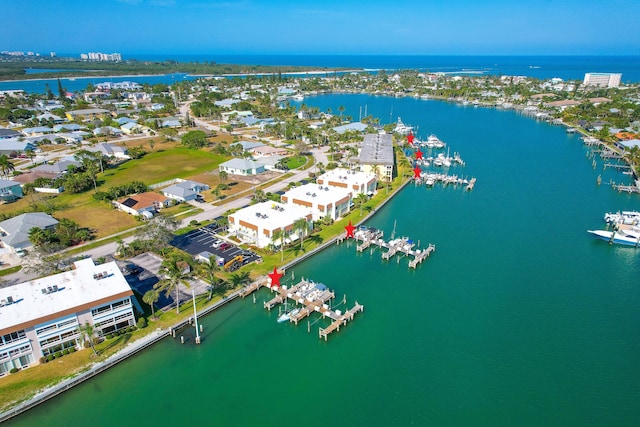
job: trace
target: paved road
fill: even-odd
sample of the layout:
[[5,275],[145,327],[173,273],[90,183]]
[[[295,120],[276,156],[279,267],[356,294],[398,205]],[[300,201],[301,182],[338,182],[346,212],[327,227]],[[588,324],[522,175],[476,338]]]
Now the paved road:
[[[201,204],[195,204],[193,205],[205,211],[194,215],[186,217],[180,221],[180,227],[186,227],[193,219],[199,222],[213,219],[222,215],[229,210],[243,207],[244,206],[250,204],[252,192],[248,191],[246,196],[237,198],[221,205]],[[297,182],[308,178],[310,171],[315,171],[315,167],[307,170],[293,171],[291,176],[283,180],[268,186],[262,191],[274,193],[286,189],[290,182]],[[106,244],[86,251],[81,253],[82,256],[89,256],[95,260],[101,257],[106,257],[113,256],[117,249],[117,243],[106,243]],[[26,274],[23,270],[19,272],[5,276],[4,280],[12,284],[19,283],[30,280],[37,276]],[[323,162],[325,165],[327,161],[326,148],[311,150],[316,162]],[[220,131],[219,127],[194,118],[196,125],[204,127],[211,130]],[[188,108],[188,104],[181,106],[180,111],[184,115]],[[122,238],[125,243],[130,243],[135,237]]]

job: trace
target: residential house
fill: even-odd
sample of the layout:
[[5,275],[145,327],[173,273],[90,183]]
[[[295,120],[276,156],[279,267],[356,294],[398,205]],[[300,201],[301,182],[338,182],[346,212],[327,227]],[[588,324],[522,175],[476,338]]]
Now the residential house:
[[135,317],[133,307],[140,309],[131,289],[115,261],[96,266],[90,257],[73,263],[76,269],[6,287],[0,289],[0,375],[5,375],[15,368],[22,369],[39,363],[41,357],[45,357],[70,348],[78,348],[85,341],[79,328],[87,323],[92,326],[99,337],[135,325]]
[[290,154],[286,148],[269,146],[267,145],[263,145],[255,147],[248,150],[253,156],[258,157],[262,157],[279,156],[284,157]]
[[17,138],[18,138],[24,135],[20,132],[13,129],[4,128],[0,128],[0,140],[3,140]]
[[123,131],[122,132],[128,135],[140,133],[142,132],[143,127],[135,122],[128,122],[124,124],[119,128]]
[[37,126],[39,127],[25,128],[22,131],[22,133],[27,136],[40,136],[54,133],[54,129],[47,126]]
[[127,148],[125,147],[107,143],[99,143],[94,146],[87,149],[89,151],[102,153],[104,157],[113,157],[117,159],[126,160],[130,159]]
[[71,132],[80,131],[83,127],[77,124],[73,123],[69,123],[65,124],[59,124],[54,126],[53,129],[56,132]]
[[248,176],[246,175],[256,175],[261,173],[265,171],[264,164],[257,162],[253,160],[245,159],[234,158],[230,160],[219,165],[219,170],[231,174]]
[[100,118],[111,114],[109,110],[97,108],[90,109],[86,109],[76,110],[66,112],[66,115],[69,120],[81,119],[82,120]]
[[[29,140],[23,137],[19,137],[21,138],[0,139],[0,155],[6,155],[11,156],[18,155],[27,151],[34,151],[38,150],[35,144]],[[45,138],[44,136],[40,138]]]
[[29,248],[33,245],[29,239],[29,234],[32,228],[37,227],[45,230],[50,229],[54,229],[58,223],[56,219],[43,212],[37,212],[35,213],[27,213],[19,215],[4,221],[0,222],[0,229],[2,232],[0,239],[5,246],[10,248],[15,251],[17,249],[25,249]]
[[64,122],[64,119],[58,116],[48,112],[37,116],[36,115],[36,119],[41,122],[44,121],[48,122],[50,121],[54,123],[55,124],[59,124]]
[[5,179],[0,179],[0,200],[5,201],[13,201],[23,197],[23,192],[19,182],[14,181]]
[[183,202],[189,201],[197,199],[200,193],[209,189],[208,185],[193,181],[187,180],[179,180],[176,183],[163,189],[162,192],[166,197]]
[[109,126],[102,126],[104,127],[99,127],[94,129],[93,132],[95,136],[110,136],[119,137],[123,135],[123,131],[121,129]]
[[82,164],[78,161],[66,159],[67,160],[61,160],[53,164],[43,164],[35,167],[30,171],[36,172],[40,172],[54,174],[58,177],[67,172],[68,168],[72,166],[77,168]]
[[118,200],[113,202],[115,207],[134,216],[142,215],[147,218],[152,217],[154,213],[163,208],[171,205],[172,199],[155,192],[146,192],[138,194],[124,197]]
[[342,134],[346,132],[364,132],[367,128],[369,126],[360,122],[353,122],[355,123],[350,123],[335,127],[332,129],[335,131],[339,134]]

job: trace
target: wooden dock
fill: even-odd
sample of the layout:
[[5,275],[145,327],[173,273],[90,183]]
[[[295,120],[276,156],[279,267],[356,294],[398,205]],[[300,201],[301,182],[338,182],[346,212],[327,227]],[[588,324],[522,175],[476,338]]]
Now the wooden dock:
[[409,262],[409,267],[415,269],[417,266],[419,264],[425,259],[429,257],[431,253],[435,251],[436,247],[432,244],[429,244],[428,248],[415,255],[414,259]]
[[341,326],[345,325],[350,321],[354,319],[356,313],[364,311],[364,307],[356,301],[354,306],[345,313],[341,315],[337,318],[326,328],[319,328],[319,337],[324,338],[326,342],[329,335],[335,331],[339,331]]
[[[319,337],[324,337],[327,341],[327,336],[334,331],[339,329],[340,325],[346,325],[347,322],[352,320],[357,312],[363,311],[364,307],[356,302],[355,306],[344,313],[333,309],[326,303],[335,298],[335,293],[324,286],[318,286],[319,284],[309,280],[303,279],[292,287],[288,289],[286,286],[270,288],[276,295],[268,301],[263,302],[264,308],[270,310],[277,305],[289,300],[295,305],[301,306],[298,310],[290,314],[289,321],[296,324],[313,313],[319,313],[324,318],[328,317],[334,321],[326,328],[319,328]],[[267,280],[263,278],[243,288],[239,293],[243,297],[258,290],[263,286],[267,286]]]

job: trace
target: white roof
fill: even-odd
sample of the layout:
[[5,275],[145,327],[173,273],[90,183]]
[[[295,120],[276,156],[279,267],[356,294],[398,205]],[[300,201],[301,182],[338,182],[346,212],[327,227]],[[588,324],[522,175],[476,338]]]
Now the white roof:
[[322,184],[331,186],[331,183],[343,183],[347,185],[349,189],[353,189],[353,185],[358,186],[365,185],[371,181],[376,179],[376,175],[371,173],[341,168],[337,168],[332,170],[327,171],[316,179],[318,182],[322,181]]
[[307,209],[271,201],[267,201],[248,206],[230,215],[236,221],[234,225],[239,226],[239,221],[243,221],[263,229],[269,230],[273,230],[286,227],[291,225],[297,220],[310,215],[310,211]]
[[[45,321],[55,319],[57,315],[61,316],[71,314],[81,307],[90,308],[133,294],[131,289],[115,262],[108,263],[95,266],[91,258],[74,262],[76,269],[58,274],[18,284],[0,289],[0,300],[7,301],[8,297],[12,297],[14,303],[0,307],[0,333],[6,333],[20,326],[36,325]],[[58,290],[50,293],[43,293],[42,289],[55,286]]]
[[300,200],[312,203],[314,205],[325,205],[332,204],[348,196],[352,193],[350,190],[334,187],[330,187],[322,185],[309,183],[308,184],[293,188],[287,191],[283,196],[288,198],[289,200],[294,199]]

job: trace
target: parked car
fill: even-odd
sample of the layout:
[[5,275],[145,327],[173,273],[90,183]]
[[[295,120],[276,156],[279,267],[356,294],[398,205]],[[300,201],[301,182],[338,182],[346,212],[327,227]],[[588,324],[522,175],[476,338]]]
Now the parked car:
[[225,242],[221,244],[218,249],[222,250],[223,251],[231,247],[232,246],[228,243]]

